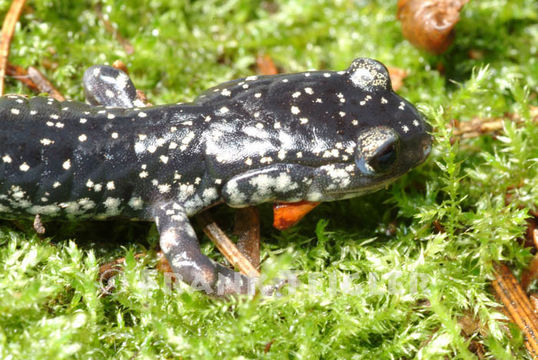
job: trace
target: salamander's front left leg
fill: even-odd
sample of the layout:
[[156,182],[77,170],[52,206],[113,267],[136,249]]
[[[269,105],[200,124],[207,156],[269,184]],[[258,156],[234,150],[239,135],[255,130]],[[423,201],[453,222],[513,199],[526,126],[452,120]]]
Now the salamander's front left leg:
[[232,294],[253,294],[256,279],[247,277],[214,262],[202,253],[195,233],[183,209],[178,204],[168,203],[158,206],[155,210],[155,219],[160,236],[160,246],[166,257],[175,275],[188,284],[209,294],[220,296],[224,296]]

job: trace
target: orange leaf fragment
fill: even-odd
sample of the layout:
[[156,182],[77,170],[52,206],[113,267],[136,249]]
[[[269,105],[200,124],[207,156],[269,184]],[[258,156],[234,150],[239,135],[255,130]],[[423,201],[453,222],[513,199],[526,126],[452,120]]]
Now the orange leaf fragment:
[[278,70],[272,59],[269,55],[265,54],[263,55],[258,55],[256,59],[256,63],[259,75],[274,75],[278,74]]
[[319,205],[319,202],[300,201],[302,202],[290,203],[275,203],[273,206],[274,220],[273,225],[276,229],[280,230],[284,230],[289,228],[299,222],[303,217],[317,206]]
[[388,66],[388,70],[392,85],[394,91],[398,91],[403,85],[403,80],[408,76],[408,72],[406,70],[395,67]]

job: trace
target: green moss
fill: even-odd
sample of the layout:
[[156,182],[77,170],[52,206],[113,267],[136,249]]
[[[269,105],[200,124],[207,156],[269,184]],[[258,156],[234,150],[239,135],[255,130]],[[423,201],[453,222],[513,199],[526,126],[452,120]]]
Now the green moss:
[[[7,222],[0,229],[0,358],[76,358],[275,358],[329,359],[374,358],[475,358],[457,322],[462,314],[475,314],[485,332],[476,332],[471,340],[481,342],[489,356],[503,359],[528,357],[517,328],[507,335],[489,285],[492,278],[492,261],[505,260],[516,270],[524,268],[531,256],[518,239],[524,234],[528,211],[538,205],[538,125],[528,122],[517,126],[507,121],[500,137],[485,136],[451,142],[450,121],[517,113],[528,119],[530,105],[537,106],[538,74],[538,13],[535,0],[470,2],[463,11],[454,45],[442,57],[421,53],[402,38],[395,16],[395,5],[382,1],[250,1],[240,0],[80,1],[30,0],[13,42],[10,61],[23,66],[38,66],[68,98],[82,99],[81,75],[89,65],[124,60],[136,84],[155,103],[188,101],[205,88],[229,79],[253,74],[256,54],[268,53],[285,73],[312,68],[345,69],[354,57],[369,56],[410,72],[400,93],[419,105],[435,127],[436,145],[428,161],[386,190],[363,198],[322,205],[293,229],[280,233],[270,229],[270,208],[262,207],[264,273],[276,275],[284,270],[296,270],[304,285],[286,290],[281,298],[220,301],[177,287],[173,291],[153,268],[157,258],[151,250],[143,261],[135,261],[132,254],[154,248],[156,231],[114,223],[119,232],[110,235],[97,224],[59,225],[53,243],[16,230]],[[127,256],[126,270],[115,279],[115,291],[102,297],[97,265],[119,256]],[[112,34],[105,30],[95,11],[100,3],[104,15],[135,48],[130,55]],[[8,79],[8,92],[30,93],[15,80]],[[231,224],[230,210],[218,210],[222,224]],[[0,15],[7,11],[10,1],[0,1]],[[206,238],[203,251],[217,254]],[[469,50],[480,51],[482,59],[469,58]],[[435,220],[445,231],[440,233],[432,224]],[[443,75],[436,70],[441,63],[445,69]],[[506,204],[507,192],[513,201]]]

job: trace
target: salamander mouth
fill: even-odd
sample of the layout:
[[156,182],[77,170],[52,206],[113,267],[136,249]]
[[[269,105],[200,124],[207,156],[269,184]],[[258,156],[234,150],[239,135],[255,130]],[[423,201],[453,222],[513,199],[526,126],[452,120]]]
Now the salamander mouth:
[[376,176],[361,173],[354,163],[338,163],[314,168],[312,175],[312,181],[305,196],[307,201],[333,201],[357,197],[383,188],[398,178],[400,174],[396,173],[389,173]]
[[357,197],[380,190],[384,188],[389,185],[397,179],[397,177],[394,177],[369,186],[352,187],[345,189],[340,189],[332,191],[328,190],[323,192],[323,201],[336,201],[345,199],[349,199]]

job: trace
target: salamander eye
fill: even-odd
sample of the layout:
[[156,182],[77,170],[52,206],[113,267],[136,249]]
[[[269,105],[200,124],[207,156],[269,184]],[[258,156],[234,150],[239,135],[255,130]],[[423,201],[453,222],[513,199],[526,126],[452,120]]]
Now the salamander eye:
[[383,126],[364,129],[359,135],[357,141],[356,162],[357,166],[361,172],[367,175],[383,174],[389,171],[393,168],[399,157],[400,141],[399,136],[392,128]]
[[398,156],[399,143],[396,138],[396,141],[392,141],[380,147],[374,156],[369,162],[370,166],[378,173],[383,173],[390,169],[392,165],[396,162]]

